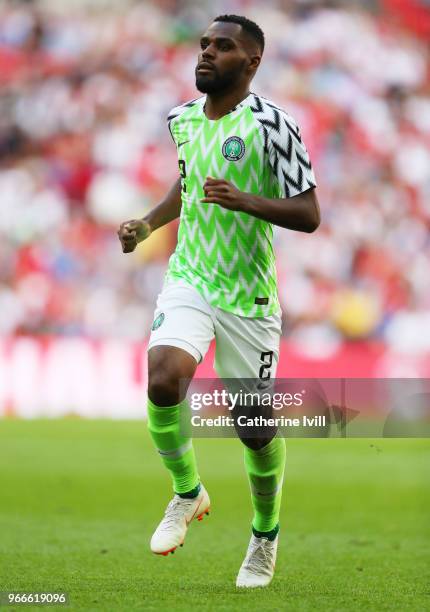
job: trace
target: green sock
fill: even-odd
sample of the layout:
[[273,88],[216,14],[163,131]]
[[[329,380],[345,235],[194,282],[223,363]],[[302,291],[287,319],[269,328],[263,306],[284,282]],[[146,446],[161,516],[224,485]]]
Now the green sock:
[[183,493],[178,493],[178,494],[181,498],[188,499],[192,499],[196,498],[199,494],[201,489],[201,485],[199,483],[195,488],[187,492]]
[[274,541],[279,532],[279,523],[273,530],[266,532],[258,531],[253,527],[252,526],[252,531],[255,537],[260,538],[266,538],[270,541]]
[[271,532],[278,527],[282,493],[282,487],[286,455],[284,438],[274,437],[272,441],[260,450],[253,450],[245,446],[245,465],[250,483],[252,504],[254,511],[254,516],[252,526],[256,532]]
[[171,474],[174,491],[179,494],[185,494],[197,488],[200,480],[198,474],[196,460],[191,438],[180,434],[180,412],[188,408],[186,400],[176,405],[168,407],[160,407],[156,405],[148,398],[147,410],[148,416],[148,429],[164,464]]

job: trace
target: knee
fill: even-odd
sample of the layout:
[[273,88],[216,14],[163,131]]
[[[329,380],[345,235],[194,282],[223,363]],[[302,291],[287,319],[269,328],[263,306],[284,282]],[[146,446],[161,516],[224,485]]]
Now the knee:
[[148,385],[148,396],[151,401],[158,406],[172,406],[178,404],[181,400],[179,396],[180,395],[179,382],[173,373],[164,370],[162,371],[154,372],[149,374]]
[[266,446],[271,442],[275,435],[275,433],[272,437],[256,438],[241,438],[242,443],[249,448],[256,451],[260,450]]
[[171,347],[157,346],[149,350],[148,357],[148,395],[150,400],[158,406],[170,406],[178,404],[185,398],[189,383],[193,377],[197,364],[194,358],[181,349]]

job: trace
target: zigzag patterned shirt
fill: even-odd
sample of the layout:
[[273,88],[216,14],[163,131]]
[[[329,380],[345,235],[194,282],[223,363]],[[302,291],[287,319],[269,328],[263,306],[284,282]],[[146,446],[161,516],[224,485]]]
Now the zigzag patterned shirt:
[[275,259],[272,245],[273,225],[248,214],[228,210],[216,204],[201,203],[200,199],[205,197],[203,187],[206,177],[223,178],[231,182],[241,191],[271,198],[289,198],[317,186],[308,154],[294,119],[270,101],[252,93],[228,114],[217,120],[209,120],[204,113],[205,96],[172,109],[168,117],[169,128],[177,148],[182,187],[182,205],[176,250],[170,258],[166,278],[182,278],[194,286],[212,306],[246,317],[264,317],[279,311]]

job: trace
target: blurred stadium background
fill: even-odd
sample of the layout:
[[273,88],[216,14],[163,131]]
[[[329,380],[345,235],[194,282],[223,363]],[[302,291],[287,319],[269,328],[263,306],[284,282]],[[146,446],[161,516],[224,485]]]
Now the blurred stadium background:
[[[259,23],[267,35],[267,50],[253,89],[285,107],[299,122],[316,170],[324,222],[316,234],[308,235],[278,230],[275,235],[281,303],[284,311],[284,337],[278,376],[358,376],[429,377],[430,371],[430,0],[333,1],[239,0],[200,2],[182,0],[126,1],[46,1],[0,3],[0,415],[51,416],[73,413],[90,416],[134,417],[142,415],[145,384],[145,345],[167,262],[175,244],[177,224],[159,230],[132,255],[122,255],[116,232],[119,222],[141,215],[157,203],[177,175],[176,153],[164,121],[170,108],[195,96],[194,72],[197,50],[196,39],[215,15],[225,13],[245,14]],[[211,353],[199,368],[200,376],[212,375]]]
[[[281,519],[282,531],[275,583],[263,593],[238,593],[233,582],[247,544],[251,509],[240,444],[235,440],[195,440],[200,472],[215,504],[208,521],[191,528],[184,548],[167,562],[149,554],[148,541],[169,496],[169,480],[142,422],[100,419],[96,417],[143,417],[146,385],[146,343],[167,260],[175,245],[176,225],[159,230],[132,255],[122,255],[116,232],[119,223],[154,206],[177,175],[177,159],[165,121],[169,108],[193,96],[197,38],[214,16],[227,12],[245,14],[259,22],[267,35],[267,50],[253,89],[288,109],[300,125],[315,166],[324,222],[313,236],[276,230],[280,296],[285,319],[279,376],[314,377],[430,377],[430,4],[429,0],[331,1],[231,0],[195,1],[59,0],[0,2],[0,416],[33,417],[79,415],[97,419],[0,419],[0,591],[67,591],[72,610],[190,610],[190,602],[201,611],[417,610],[429,609],[428,439],[288,440],[288,464]],[[197,371],[201,377],[212,376],[211,353]]]

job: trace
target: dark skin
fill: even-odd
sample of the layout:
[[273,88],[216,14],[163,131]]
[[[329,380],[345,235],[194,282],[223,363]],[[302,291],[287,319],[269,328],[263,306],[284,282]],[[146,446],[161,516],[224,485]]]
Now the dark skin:
[[240,25],[232,23],[214,22],[203,35],[200,40],[200,51],[196,68],[196,77],[204,74],[205,64],[210,64],[214,70],[205,73],[208,81],[213,80],[218,76],[222,76],[232,71],[239,71],[230,87],[216,92],[208,92],[204,111],[208,119],[215,120],[222,117],[250,94],[250,84],[261,62],[261,52],[257,43],[244,31]]
[[[215,120],[223,116],[249,95],[250,84],[261,61],[261,51],[255,41],[238,24],[218,22],[214,22],[203,35],[200,41],[201,48],[196,69],[196,75],[206,76],[209,81],[218,75],[222,77],[226,72],[242,68],[231,87],[221,91],[207,94],[205,112],[208,119]],[[320,210],[314,187],[292,198],[271,199],[239,191],[232,183],[219,177],[207,177],[203,187],[206,197],[201,201],[211,204],[217,204],[231,210],[244,212],[284,228],[311,233],[316,230],[320,222]],[[178,217],[181,210],[180,180],[178,179],[161,203],[142,219],[128,221],[121,224],[118,233],[124,253],[133,252],[139,242],[148,237],[152,231]],[[198,67],[206,63],[212,65],[212,70]]]
[[[201,48],[196,69],[196,82],[199,89],[206,94],[205,114],[210,121],[220,119],[249,95],[251,82],[261,62],[262,53],[257,42],[236,23],[213,22],[200,39]],[[314,232],[320,224],[319,205],[313,188],[291,198],[272,199],[239,191],[231,182],[219,177],[207,177],[203,186],[205,197],[200,200],[206,204],[219,205],[229,210],[243,212],[285,228],[297,231]],[[194,376],[197,364],[194,358],[184,350],[169,346],[156,346],[148,351],[148,396],[157,406],[172,406],[182,401],[186,395],[189,383]],[[121,224],[118,234],[124,253],[130,253],[155,230],[180,216],[181,208],[181,180],[178,179],[163,200],[142,219],[131,220]],[[266,445],[271,439],[245,438],[241,441],[251,448],[258,449]],[[216,87],[217,82],[223,86]]]
[[[243,68],[239,78],[230,91],[218,94],[208,94],[205,108],[206,116],[210,119],[218,119],[250,94],[250,83],[261,61],[261,53],[257,44],[250,36],[243,32],[239,24],[215,22],[201,38],[201,49],[198,65],[207,62],[213,66],[215,71],[221,74],[242,64]],[[220,205],[230,210],[243,212],[288,229],[312,233],[320,224],[320,211],[314,187],[292,198],[271,199],[239,191],[232,183],[221,178],[207,177],[203,187],[206,197],[200,200],[206,203]]]
[[310,233],[319,227],[320,219],[319,207],[314,188],[308,190],[294,197],[273,199],[241,192],[231,183],[223,179],[215,179],[209,176],[204,183],[205,198],[201,199],[201,202],[218,204],[230,210],[243,212],[288,229]]

